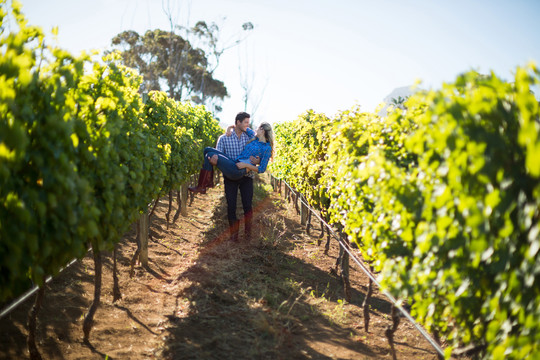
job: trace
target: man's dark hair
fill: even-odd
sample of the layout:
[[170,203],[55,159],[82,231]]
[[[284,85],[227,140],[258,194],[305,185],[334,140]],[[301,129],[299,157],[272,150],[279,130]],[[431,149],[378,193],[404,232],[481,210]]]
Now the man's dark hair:
[[245,112],[239,112],[236,116],[235,120],[235,124],[239,122],[241,122],[246,118],[250,118],[250,114],[249,114]]

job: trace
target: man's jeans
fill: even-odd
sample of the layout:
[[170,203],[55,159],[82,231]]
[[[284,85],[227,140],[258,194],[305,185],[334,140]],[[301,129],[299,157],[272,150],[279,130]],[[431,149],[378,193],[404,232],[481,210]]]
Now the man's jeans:
[[237,195],[239,189],[241,196],[244,214],[245,228],[245,237],[249,239],[251,237],[252,221],[253,179],[245,176],[238,180],[232,180],[224,176],[225,193],[227,202],[227,213],[229,224],[231,228],[232,239],[237,242],[240,223],[237,218],[236,213]]

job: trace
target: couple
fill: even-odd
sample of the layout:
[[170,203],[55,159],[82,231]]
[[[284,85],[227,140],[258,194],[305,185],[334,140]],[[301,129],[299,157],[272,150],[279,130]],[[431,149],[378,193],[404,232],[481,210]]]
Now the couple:
[[267,165],[273,154],[274,136],[271,126],[267,123],[262,123],[256,132],[249,128],[250,116],[247,112],[241,112],[236,115],[235,124],[227,129],[227,133],[219,138],[215,149],[208,147],[204,150],[204,159],[203,168],[201,169],[197,186],[188,188],[191,192],[204,194],[208,188],[213,186],[213,166],[217,166],[223,172],[227,207],[227,214],[233,241],[238,242],[239,222],[236,216],[236,208],[238,189],[241,194],[244,213],[245,229],[245,236],[248,240],[251,236],[253,185],[253,177],[255,173],[261,173],[265,172]]

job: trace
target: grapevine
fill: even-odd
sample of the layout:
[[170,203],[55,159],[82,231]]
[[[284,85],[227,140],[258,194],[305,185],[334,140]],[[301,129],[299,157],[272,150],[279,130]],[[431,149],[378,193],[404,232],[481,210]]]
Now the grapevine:
[[[472,71],[461,75],[451,84],[444,84],[441,90],[419,92],[405,103],[405,109],[394,109],[386,118],[355,108],[340,113],[332,119],[309,111],[294,121],[276,125],[277,141],[280,145],[272,170],[275,175],[286,180],[306,196],[311,205],[329,216],[330,221],[353,240],[383,278],[383,286],[396,296],[412,303],[412,314],[431,331],[445,337],[448,357],[453,349],[468,347],[481,358],[516,359],[539,356],[540,300],[539,286],[540,274],[538,251],[540,247],[538,224],[540,208],[540,124],[538,103],[530,89],[539,82],[539,71],[532,65],[525,68],[516,68],[514,82],[505,82],[493,74],[481,75]],[[329,140],[315,142],[315,134],[325,134]]]
[[3,0],[0,9],[0,175],[0,302],[12,298],[34,284],[42,287],[47,277],[56,275],[73,258],[81,259],[92,247],[96,264],[95,298],[84,325],[85,340],[89,336],[93,314],[100,302],[100,250],[112,250],[127,229],[147,208],[150,202],[164,192],[176,189],[199,169],[201,159],[197,156],[205,146],[214,144],[221,129],[218,123],[204,107],[180,103],[158,93],[150,94],[151,101],[145,104],[139,92],[142,77],[120,63],[120,55],[113,53],[99,59],[85,53],[75,56],[57,47],[48,45],[41,29],[27,24],[18,2],[13,1],[11,10],[19,31],[7,33],[5,23],[8,11]]

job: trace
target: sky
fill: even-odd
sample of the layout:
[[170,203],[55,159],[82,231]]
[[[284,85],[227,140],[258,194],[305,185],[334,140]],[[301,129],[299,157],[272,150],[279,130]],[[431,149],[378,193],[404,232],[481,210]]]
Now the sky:
[[439,89],[444,82],[453,82],[458,74],[471,70],[486,73],[492,71],[503,79],[511,81],[516,67],[540,61],[540,1],[533,0],[227,0],[21,0],[24,13],[31,24],[41,26],[49,36],[53,26],[58,26],[57,45],[75,54],[94,49],[101,50],[110,49],[111,39],[122,31],[133,30],[142,35],[147,29],[171,30],[165,8],[176,25],[192,26],[198,21],[215,22],[220,28],[222,46],[230,45],[243,34],[242,23],[251,22],[255,27],[240,44],[225,51],[214,76],[224,82],[230,95],[222,103],[223,111],[217,115],[223,126],[234,123],[236,113],[244,110],[241,74],[252,87],[248,110],[255,124],[265,121],[272,123],[293,120],[310,109],[331,116],[359,105],[363,111],[373,111],[395,89],[419,82],[422,89]]

